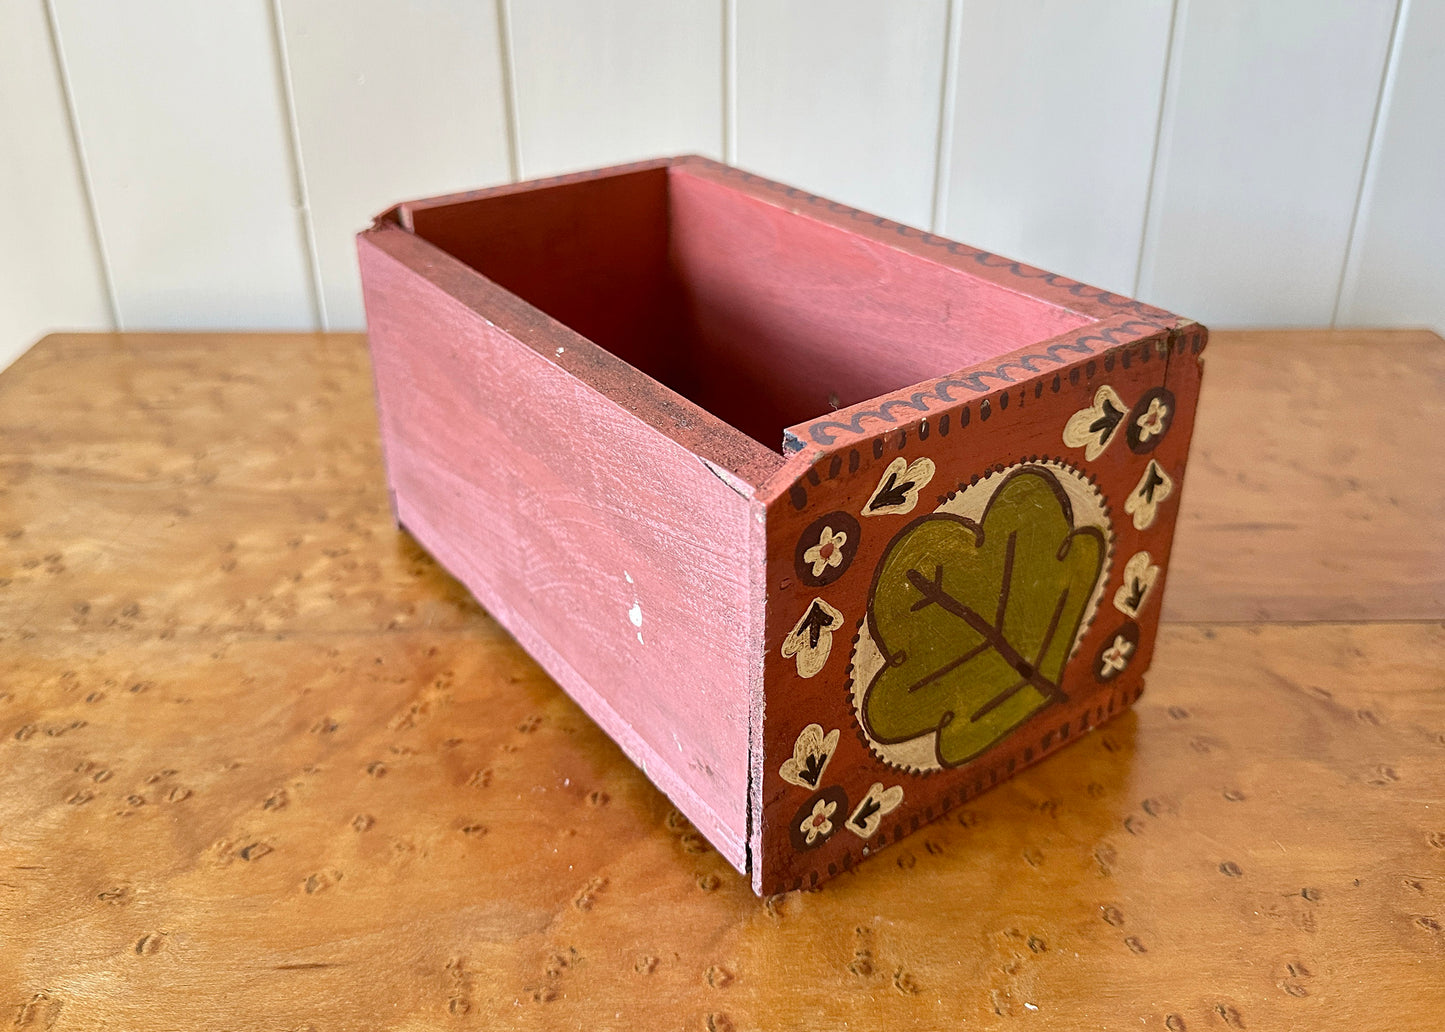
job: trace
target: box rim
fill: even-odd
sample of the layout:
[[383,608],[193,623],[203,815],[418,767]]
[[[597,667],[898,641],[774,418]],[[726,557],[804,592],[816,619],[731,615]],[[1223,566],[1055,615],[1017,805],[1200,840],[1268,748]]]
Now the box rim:
[[[947,405],[952,389],[986,394],[985,378],[1001,388],[1015,382],[1007,371],[1017,368],[1031,376],[1040,362],[1066,370],[1072,361],[1192,322],[1163,309],[925,231],[916,229],[694,153],[616,165],[400,202],[380,214],[360,236],[385,240],[388,232],[409,238],[413,246],[383,248],[424,275],[442,274],[446,293],[636,416],[639,421],[693,452],[736,492],[767,501],[800,476],[834,443],[809,432],[823,425],[853,423],[855,436],[864,435],[861,421],[871,416],[887,421],[893,407],[908,407],[926,416],[930,396]],[[414,232],[413,212],[591,180],[673,167],[730,187],[798,216],[830,225],[983,281],[995,287],[1093,320],[1075,329],[893,390],[787,427],[779,450],[765,445]]]
[[390,221],[380,221],[357,236],[427,280],[463,307],[524,345],[580,383],[624,409],[652,432],[661,434],[698,457],[711,471],[742,496],[752,498],[759,487],[787,465],[786,456],[762,444],[600,345],[500,285],[436,245]]

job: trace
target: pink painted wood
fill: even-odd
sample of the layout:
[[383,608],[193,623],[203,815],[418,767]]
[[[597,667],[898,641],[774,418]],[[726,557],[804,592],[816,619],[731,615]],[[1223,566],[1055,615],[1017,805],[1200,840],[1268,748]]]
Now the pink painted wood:
[[[712,469],[782,465],[751,442],[716,443],[679,425],[703,415],[654,391],[626,402],[596,390],[614,372],[614,394],[628,396],[627,371],[618,360],[525,306],[399,227],[383,227],[362,239],[361,257],[385,452],[398,520],[459,579],[687,814],[735,866],[745,867],[749,670],[737,660],[749,652],[750,555],[738,546],[761,533],[749,500]],[[653,423],[674,423],[686,444],[660,432]]]
[[[868,579],[888,544],[973,481],[999,470],[1043,462],[1084,496],[1097,494],[1111,550],[1097,590],[1111,594],[1129,582],[1122,552],[1150,551],[1161,578],[1172,536],[1173,506],[1130,530],[1123,505],[1147,469],[1182,479],[1204,331],[1178,316],[690,156],[402,204],[379,218],[359,243],[386,459],[398,519],[489,608],[762,893],[817,883],[1060,744],[1059,721],[1080,732],[1136,698],[1152,646],[1158,601],[1087,624],[1055,692],[1068,698],[995,743],[982,758],[917,777],[877,756],[847,705],[863,615],[874,610]],[[1133,422],[1149,399],[1165,398],[1173,433],[1086,457],[1061,428],[1108,387]],[[844,527],[852,570],[813,579],[801,556],[826,523]],[[1100,677],[1095,659],[1120,632],[1136,637],[1138,661]],[[923,471],[940,475],[926,502],[885,485],[887,470]],[[811,775],[796,771],[819,724]],[[796,631],[814,600],[812,646]],[[815,639],[845,630],[831,653]]]

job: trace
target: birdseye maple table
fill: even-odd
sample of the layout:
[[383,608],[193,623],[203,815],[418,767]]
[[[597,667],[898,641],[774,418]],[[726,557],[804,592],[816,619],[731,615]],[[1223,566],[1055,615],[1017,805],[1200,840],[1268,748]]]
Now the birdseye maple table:
[[1216,332],[1212,338],[1155,663],[1134,709],[818,890],[760,899],[535,663],[392,522],[380,460],[365,339],[353,334],[52,335],[0,375],[0,1025],[53,1029],[747,1029],[752,1028],[1435,1029],[1445,1020],[1445,342],[1429,332]]

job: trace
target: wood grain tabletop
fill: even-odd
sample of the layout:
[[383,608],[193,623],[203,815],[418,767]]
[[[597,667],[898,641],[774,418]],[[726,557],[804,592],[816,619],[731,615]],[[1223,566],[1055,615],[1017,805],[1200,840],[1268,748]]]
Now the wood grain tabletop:
[[1445,1011],[1445,538],[1445,342],[1426,332],[1217,332],[1213,337],[1156,659],[1135,709],[821,889],[760,900],[541,670],[391,520],[378,451],[367,357],[360,335],[127,334],[50,336],[0,376],[0,1023],[39,1029],[749,1029],[753,1028],[1430,1029]]

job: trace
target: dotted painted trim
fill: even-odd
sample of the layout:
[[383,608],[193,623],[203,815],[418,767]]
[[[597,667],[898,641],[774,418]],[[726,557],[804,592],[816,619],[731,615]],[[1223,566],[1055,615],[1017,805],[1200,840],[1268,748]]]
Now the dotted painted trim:
[[[1027,354],[1004,363],[991,370],[981,370],[959,376],[946,376],[905,398],[888,399],[876,408],[857,412],[846,422],[836,419],[824,419],[811,424],[806,432],[813,443],[823,446],[833,445],[841,434],[862,434],[864,421],[869,419],[888,424],[899,422],[893,410],[899,408],[917,412],[929,412],[931,402],[941,401],[946,404],[955,402],[952,392],[961,389],[977,394],[989,391],[983,380],[991,379],[1004,384],[1018,383],[1020,379],[1008,373],[1010,369],[1018,368],[1033,376],[1045,371],[1034,367],[1039,363],[1050,365],[1066,365],[1070,360],[1059,356],[1056,351],[1070,351],[1082,356],[1098,354],[1098,350],[1090,346],[1090,341],[1098,341],[1107,347],[1117,343],[1114,334],[1131,332],[1131,328],[1169,331],[1170,344],[1183,353],[1185,335],[1166,323],[1149,320],[1131,320],[1123,325],[1051,345],[1041,354]],[[1149,351],[1157,347],[1157,342],[1149,341],[1140,346],[1140,361],[1148,361]],[[1077,366],[1069,372],[1071,381],[1077,383]],[[1203,346],[1196,343],[1196,351]]]
[[1071,738],[1089,732],[1138,700],[1144,694],[1143,682],[1132,688],[1116,689],[1107,700],[1056,727],[1044,732],[1033,745],[1025,747],[1021,755],[1014,755],[978,774],[972,785],[963,785],[946,793],[933,804],[895,823],[890,831],[884,830],[861,846],[857,857],[850,848],[839,859],[828,863],[825,868],[815,868],[799,874],[788,887],[787,892],[816,887],[821,879],[851,870],[854,864],[872,857],[882,850],[983,793],[1057,749]]
[[[1024,385],[1016,391],[1011,388],[973,402],[953,403],[958,406],[942,412],[931,412],[916,422],[912,421],[893,430],[877,430],[871,442],[872,459],[880,461],[891,444],[901,452],[907,445],[910,433],[925,441],[935,432],[944,438],[955,428],[967,428],[972,420],[972,406],[976,404],[980,421],[986,421],[1016,403],[1018,410],[1025,406],[1029,391]],[[1040,399],[1047,388],[1052,394],[1061,391],[1066,377],[1070,386],[1092,381],[1100,372],[1111,373],[1117,364],[1127,371],[1137,361],[1148,364],[1159,350],[1157,341],[1146,342],[1106,354],[1101,358],[1053,375],[1052,380],[1036,379],[1033,384],[1033,398]],[[865,440],[849,450],[845,459],[841,450],[811,466],[802,478],[816,488],[823,479],[833,480],[842,474],[845,464],[849,474],[855,473],[867,463],[861,450],[869,447]],[[1203,335],[1197,332],[1171,333],[1173,353],[1183,355],[1187,349],[1198,355],[1203,350]],[[831,425],[849,433],[862,433],[854,427],[865,417],[874,415],[888,423],[897,423],[891,413],[884,416],[871,411],[857,414],[848,424],[828,421],[813,424],[810,431]],[[808,489],[800,479],[790,487],[789,496],[795,509],[802,510],[808,505]],[[894,405],[914,407],[910,402],[897,400],[883,403],[882,410]],[[831,439],[817,443],[832,445]]]

